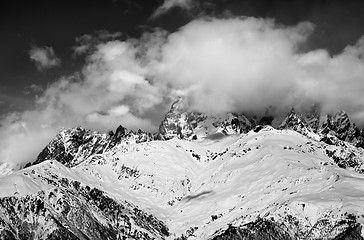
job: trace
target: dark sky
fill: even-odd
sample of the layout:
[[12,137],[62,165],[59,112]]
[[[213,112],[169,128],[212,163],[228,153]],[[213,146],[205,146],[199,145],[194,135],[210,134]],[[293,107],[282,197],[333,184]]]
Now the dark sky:
[[[153,13],[164,1],[153,0],[75,0],[71,1],[63,0],[56,0],[48,1],[34,0],[32,1],[2,1],[0,9],[0,28],[2,32],[0,40],[0,114],[18,110],[22,111],[33,107],[35,93],[26,94],[24,89],[33,84],[39,85],[44,88],[50,83],[63,75],[69,74],[80,69],[83,62],[82,58],[74,58],[72,48],[75,44],[75,38],[87,34],[91,34],[99,30],[106,30],[110,32],[122,32],[123,37],[139,37],[143,30],[149,27],[160,27],[172,32],[203,13],[218,16],[228,13],[238,16],[250,16],[268,18],[274,18],[278,24],[292,25],[302,21],[311,21],[316,27],[314,32],[305,48],[306,51],[318,48],[324,48],[329,50],[331,54],[339,53],[345,46],[355,43],[364,33],[364,1],[360,0],[331,1],[327,0],[289,0],[285,1],[271,0],[233,0],[201,1],[196,4],[197,8],[187,11],[175,7],[165,14],[154,19],[149,18]],[[42,71],[37,70],[36,66],[29,60],[29,51],[33,45],[52,47],[62,62],[60,66]]]

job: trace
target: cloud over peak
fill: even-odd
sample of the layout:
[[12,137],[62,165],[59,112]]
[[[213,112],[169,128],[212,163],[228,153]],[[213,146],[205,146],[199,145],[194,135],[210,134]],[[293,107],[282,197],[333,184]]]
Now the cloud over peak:
[[[244,112],[258,115],[264,113],[269,106],[277,114],[287,111],[292,107],[303,108],[318,102],[326,112],[343,108],[358,124],[363,124],[364,108],[364,42],[363,38],[353,45],[347,47],[339,54],[332,56],[324,48],[302,53],[301,48],[314,30],[314,26],[307,21],[294,26],[285,26],[275,23],[273,19],[239,18],[202,18],[192,21],[172,34],[160,29],[145,33],[140,39],[117,40],[113,37],[100,41],[90,36],[79,42],[87,51],[80,50],[88,58],[82,70],[70,76],[63,77],[51,85],[38,97],[36,110],[26,112],[12,116],[1,122],[0,135],[8,138],[0,138],[0,161],[20,163],[33,160],[44,145],[47,139],[51,139],[60,128],[78,125],[104,132],[116,128],[120,123],[128,128],[155,131],[172,99],[182,95],[188,102],[191,110],[214,113],[229,112]],[[24,150],[27,154],[16,154],[27,141],[35,144]]]
[[34,62],[38,70],[41,71],[55,67],[60,65],[61,64],[61,60],[57,57],[52,47],[44,46],[40,47],[36,46],[32,46],[32,47],[29,52],[29,56],[31,61]]
[[202,19],[191,22],[178,31],[169,35],[166,44],[162,46],[162,56],[157,68],[158,76],[162,82],[166,82],[173,86],[173,91],[186,97],[190,102],[191,107],[195,110],[216,113],[230,111],[241,111],[259,113],[264,112],[269,105],[279,106],[283,108],[293,104],[298,93],[298,80],[295,75],[299,68],[296,63],[296,52],[305,41],[313,29],[312,24],[305,22],[292,27],[277,26],[273,20],[250,18],[233,18],[231,19]]

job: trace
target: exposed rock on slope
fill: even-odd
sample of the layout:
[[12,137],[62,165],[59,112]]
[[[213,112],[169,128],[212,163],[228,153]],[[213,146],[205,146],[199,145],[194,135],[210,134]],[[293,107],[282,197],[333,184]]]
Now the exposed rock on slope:
[[190,122],[190,115],[187,111],[187,107],[183,101],[180,99],[172,104],[170,111],[166,114],[165,118],[161,123],[159,127],[159,132],[163,139],[170,139],[176,136],[182,139],[189,139],[193,134],[193,128]]
[[[14,175],[7,176],[5,180],[13,180],[16,191],[15,196],[5,196],[0,199],[0,235],[1,239],[123,239],[123,237],[130,237],[136,239],[162,239],[169,235],[168,229],[163,222],[157,219],[152,215],[140,209],[135,205],[121,198],[117,200],[113,198],[96,188],[74,179],[74,176],[67,174],[67,169],[55,161],[46,161],[40,165],[25,169]],[[23,181],[45,185],[37,189],[26,189],[21,185]]]
[[[355,124],[351,123],[347,115],[343,110],[333,115],[326,115],[323,122],[318,125],[315,123],[319,122],[320,117],[317,113],[312,118],[312,114],[307,120],[307,116],[298,114],[292,109],[279,127],[279,129],[290,129],[316,140],[326,143],[323,147],[325,149],[327,156],[334,160],[339,167],[346,168],[350,168],[358,172],[364,173],[362,160],[363,158],[363,130],[360,130]],[[314,127],[308,123],[313,121],[315,122]]]
[[75,127],[77,128],[65,129],[61,130],[56,136],[43,150],[39,155],[34,163],[35,164],[41,163],[46,160],[54,159],[63,164],[70,167],[74,166],[85,160],[90,156],[96,154],[101,154],[104,150],[108,144],[108,140],[106,134],[100,134],[91,130],[87,130],[81,127]]
[[[115,133],[111,131],[107,134],[101,134],[95,131],[88,130],[81,127],[61,130],[56,136],[42,151],[38,156],[36,161],[32,164],[37,164],[47,160],[54,159],[69,167],[75,166],[86,160],[90,157],[97,154],[102,154],[113,149],[116,146],[134,143],[139,143],[153,140],[156,137],[149,133],[140,130],[136,132],[130,131],[120,125],[116,130]],[[31,166],[30,162],[27,166]]]
[[293,108],[292,108],[288,115],[287,116],[279,126],[278,128],[281,129],[290,129],[300,133],[307,136],[313,136],[314,132],[318,130],[316,129],[311,128],[307,122],[305,121],[303,117],[297,114]]
[[325,134],[330,134],[334,136],[343,141],[346,141],[352,143],[357,147],[364,148],[364,132],[358,128],[355,124],[351,123],[348,116],[343,110],[333,115],[327,115],[325,120],[322,125],[321,129],[321,133],[327,135]]
[[217,115],[210,115],[203,113],[189,111],[188,108],[182,99],[180,99],[173,103],[170,111],[166,114],[165,119],[160,123],[159,131],[162,139],[170,139],[174,137],[178,137],[181,139],[195,139],[216,134],[220,134],[224,135],[245,133],[253,128],[253,124],[242,114],[228,113]]

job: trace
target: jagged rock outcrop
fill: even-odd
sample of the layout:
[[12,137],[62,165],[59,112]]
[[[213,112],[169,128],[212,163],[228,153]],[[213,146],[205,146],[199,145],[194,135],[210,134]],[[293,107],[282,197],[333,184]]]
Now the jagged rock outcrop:
[[232,113],[228,113],[215,115],[211,115],[204,113],[189,111],[183,99],[179,99],[172,104],[170,111],[166,114],[165,118],[161,123],[159,129],[159,133],[162,139],[170,139],[174,137],[177,137],[181,139],[196,139],[200,137],[205,137],[210,135],[219,134],[227,135],[230,134],[239,134],[247,132],[253,128],[253,124],[242,114]]
[[157,138],[156,134],[152,134],[141,130],[140,128],[137,132],[131,131],[130,131],[121,125],[120,125],[116,130],[114,134],[111,130],[108,134],[108,144],[106,150],[111,149],[117,145],[123,143],[121,142],[136,143],[140,143],[144,142],[151,141]]
[[296,111],[292,108],[288,115],[287,116],[282,122],[279,126],[278,129],[290,129],[298,132],[304,135],[308,135],[309,133],[314,132],[314,131],[306,122],[303,117],[296,113]]
[[307,136],[312,134],[317,133],[323,141],[331,145],[339,142],[335,138],[341,141],[352,143],[354,146],[364,148],[364,131],[358,128],[355,123],[351,123],[349,117],[344,111],[340,111],[334,114],[328,114],[324,116],[321,125],[320,122],[321,118],[317,108],[307,113],[299,114],[292,108],[292,109],[285,119],[282,122],[277,129],[290,129],[298,132],[302,134]]
[[328,134],[332,135],[336,137],[340,140],[349,142],[355,145],[355,146],[363,148],[364,146],[364,134],[363,130],[359,129],[355,124],[350,122],[348,115],[344,111],[340,111],[332,115],[327,115],[326,118],[322,124],[320,132],[324,135],[328,135]]
[[[356,125],[351,123],[348,116],[344,111],[340,111],[333,115],[326,115],[323,122],[319,126],[318,123],[320,118],[317,110],[313,115],[307,114],[297,114],[293,108],[278,128],[281,129],[290,129],[309,137],[320,141],[324,143],[323,147],[327,156],[334,160],[337,165],[342,168],[350,168],[360,173],[364,172],[362,168],[363,164],[361,160],[364,154],[362,144],[362,131]],[[308,122],[315,122],[312,126]]]
[[187,107],[182,99],[179,99],[173,103],[170,110],[166,114],[164,119],[161,123],[159,127],[159,133],[162,139],[170,139],[177,136],[182,139],[187,139],[191,138],[194,133],[193,128],[190,121],[190,117],[188,112]]
[[87,159],[90,155],[103,153],[109,143],[109,140],[106,134],[101,134],[97,132],[85,129],[81,127],[74,127],[76,128],[65,129],[61,130],[56,136],[42,151],[38,156],[36,160],[33,164],[37,164],[42,162],[48,160],[54,159],[67,166],[71,167],[76,165]]
[[[95,131],[88,130],[81,127],[66,129],[61,130],[56,136],[42,151],[38,156],[36,160],[33,164],[38,164],[44,161],[53,159],[69,167],[75,166],[81,163],[93,155],[98,154],[102,154],[110,150],[114,147],[123,143],[139,143],[153,140],[157,137],[150,133],[145,132],[139,129],[137,132],[131,131],[120,125],[115,132],[111,131],[107,134],[102,134]],[[32,165],[30,163],[25,166],[26,167]]]

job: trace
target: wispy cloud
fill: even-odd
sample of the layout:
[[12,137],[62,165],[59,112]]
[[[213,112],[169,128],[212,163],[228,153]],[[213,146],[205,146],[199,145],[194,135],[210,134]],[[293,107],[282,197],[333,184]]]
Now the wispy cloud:
[[232,14],[228,11],[220,12],[217,5],[222,4],[226,0],[164,0],[163,4],[161,5],[155,10],[150,18],[153,19],[160,17],[167,13],[171,10],[176,8],[181,10],[188,16],[192,18],[196,18],[202,16],[229,16]]
[[76,44],[73,48],[73,49],[75,56],[83,55],[91,52],[94,51],[98,44],[105,42],[119,39],[122,35],[122,33],[120,32],[111,33],[106,30],[98,30],[100,31],[96,31],[92,34],[86,34],[76,38],[76,40],[75,38]]
[[43,89],[42,85],[36,84],[34,84],[34,83],[30,85],[25,87],[23,91],[23,92],[25,95],[34,94],[38,94],[42,92],[43,92],[44,89]]
[[154,18],[164,14],[170,10],[171,9],[177,7],[187,10],[192,9],[194,5],[195,0],[164,0],[164,3],[156,9],[152,16],[152,18]]
[[32,46],[32,47],[29,52],[29,56],[31,61],[34,62],[38,70],[41,71],[55,67],[60,65],[61,64],[61,60],[57,57],[52,47],[45,46],[41,47],[36,46]]

